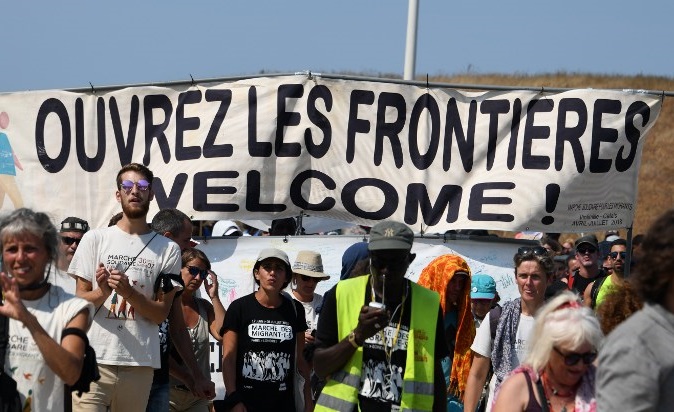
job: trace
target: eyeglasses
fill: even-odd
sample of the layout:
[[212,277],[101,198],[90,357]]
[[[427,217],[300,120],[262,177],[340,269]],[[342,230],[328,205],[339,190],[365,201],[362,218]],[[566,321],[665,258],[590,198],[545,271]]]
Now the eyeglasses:
[[520,247],[518,250],[518,255],[523,256],[533,255],[536,256],[548,256],[548,250],[545,248],[541,246],[537,246],[535,247]]
[[564,358],[565,365],[569,366],[573,366],[577,364],[581,359],[585,365],[591,364],[598,356],[597,352],[575,353],[564,354],[556,347],[552,347],[558,354]]
[[120,189],[125,191],[127,194],[130,193],[134,186],[135,185],[138,189],[139,190],[143,192],[147,191],[150,187],[150,183],[146,180],[142,179],[137,182],[134,182],[130,180],[126,180],[122,181],[120,185]]
[[61,236],[61,239],[64,244],[70,246],[74,243],[76,243],[78,246],[82,238],[76,238],[64,236]]
[[625,260],[627,255],[626,252],[610,252],[609,254],[610,258],[614,260],[617,259],[617,258],[619,255],[622,260]]
[[197,267],[191,266],[187,266],[188,272],[189,272],[191,276],[195,277],[199,276],[200,280],[205,280],[208,276],[208,270],[206,269],[201,269]]
[[576,249],[576,250],[578,254],[592,254],[596,252],[598,250],[597,249],[591,246],[581,246]]
[[321,278],[304,275],[300,275],[301,279],[305,282],[313,282],[318,283],[321,279]]

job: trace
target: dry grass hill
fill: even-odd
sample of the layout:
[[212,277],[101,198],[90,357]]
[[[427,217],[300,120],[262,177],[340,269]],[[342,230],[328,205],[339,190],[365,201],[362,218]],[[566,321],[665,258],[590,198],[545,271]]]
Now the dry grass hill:
[[[647,140],[643,151],[639,181],[636,212],[633,230],[634,235],[645,232],[649,226],[658,215],[672,207],[672,194],[674,190],[674,145],[670,146],[674,141],[674,97],[666,97],[660,116]],[[618,89],[636,89],[666,91],[674,91],[674,78],[639,76],[616,76],[558,73],[543,75],[482,75],[464,74],[448,76],[431,76],[428,81],[457,84],[502,85],[509,86],[536,87]],[[597,233],[599,239],[603,240],[603,234]],[[626,230],[621,230],[621,235],[625,234]]]

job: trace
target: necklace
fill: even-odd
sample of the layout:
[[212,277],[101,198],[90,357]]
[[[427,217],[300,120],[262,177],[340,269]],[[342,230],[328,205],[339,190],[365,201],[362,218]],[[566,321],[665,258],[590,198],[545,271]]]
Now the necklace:
[[[561,409],[558,410],[561,412],[568,412],[567,405],[569,401],[574,402],[575,396],[575,391],[567,393],[560,393],[557,389],[553,387],[546,373],[541,374],[546,399],[545,400],[549,407],[551,412],[555,412],[555,410],[552,403],[553,397],[558,398],[561,403]],[[548,393],[548,389],[551,393],[551,397]]]

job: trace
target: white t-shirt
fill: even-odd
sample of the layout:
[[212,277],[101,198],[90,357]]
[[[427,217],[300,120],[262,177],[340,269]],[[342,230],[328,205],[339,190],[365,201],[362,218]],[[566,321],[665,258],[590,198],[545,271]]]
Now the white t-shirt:
[[[91,230],[84,235],[68,269],[68,273],[82,278],[92,283],[92,290],[99,288],[94,274],[100,262],[110,269],[118,269],[125,272],[134,288],[148,299],[154,300],[154,285],[159,273],[179,274],[181,267],[180,249],[177,244],[165,237],[151,232],[140,236],[127,233],[115,226]],[[88,334],[91,346],[96,350],[98,363],[109,365],[138,366],[150,366],[156,369],[160,367],[160,350],[158,325],[136,313],[133,307],[114,291],[98,309]]]
[[[63,409],[64,399],[64,383],[47,365],[29,330],[21,322],[9,318],[9,338],[5,362],[5,372],[16,380],[18,390],[21,395],[24,411],[57,411]],[[22,300],[29,312],[34,315],[50,337],[60,344],[63,329],[82,310],[87,309],[90,322],[93,315],[93,305],[87,301],[67,293],[60,287],[52,285],[47,293],[38,300]]]
[[76,295],[76,280],[65,272],[57,268],[57,266],[53,265],[50,271],[49,276],[49,282],[53,285],[61,287],[64,291],[72,295]]
[[317,309],[322,305],[323,300],[323,296],[319,294],[315,293],[311,302],[303,302],[298,299],[294,293],[289,294],[296,300],[304,306],[305,315],[307,326],[310,331],[317,329],[318,318],[319,316]]
[[[516,345],[515,349],[512,353],[513,358],[510,363],[515,367],[519,365],[524,358],[527,352],[527,346],[534,324],[534,317],[526,315],[520,314],[518,328],[516,334]],[[493,341],[491,337],[491,329],[490,322],[487,315],[477,330],[475,338],[471,348],[475,352],[487,358],[491,359],[493,345]],[[489,398],[486,407],[486,412],[491,411],[491,397],[494,392],[496,380],[496,375],[492,375],[489,385]]]

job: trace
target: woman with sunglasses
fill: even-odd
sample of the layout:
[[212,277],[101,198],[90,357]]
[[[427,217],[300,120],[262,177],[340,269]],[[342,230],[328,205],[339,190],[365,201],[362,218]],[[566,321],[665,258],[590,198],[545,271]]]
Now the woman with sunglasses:
[[[281,293],[291,281],[292,271],[287,254],[279,249],[269,248],[261,250],[253,267],[253,276],[258,288],[252,293],[234,300],[229,307],[221,331],[223,338],[223,362],[222,366],[223,380],[227,393],[224,401],[226,410],[255,412],[272,411],[294,412],[296,408],[294,385],[296,373],[301,373],[308,383],[308,369],[302,354],[304,347],[304,333],[307,327],[302,305]],[[308,401],[303,405],[296,405],[307,412],[313,409],[313,403]],[[310,386],[306,382],[303,394],[307,394]]]
[[[223,340],[219,332],[225,316],[225,310],[219,298],[217,276],[211,270],[211,264],[205,253],[197,249],[189,248],[182,251],[182,262],[181,276],[185,286],[180,298],[183,314],[196,359],[204,376],[210,376],[210,336],[220,342]],[[174,351],[169,358],[170,366],[170,386],[169,399],[170,411],[208,412],[210,400],[196,396],[187,388],[193,385],[185,385],[192,379],[192,375],[184,363],[179,360]],[[202,284],[209,300],[194,295],[201,288]]]
[[514,256],[515,278],[520,297],[505,303],[500,307],[492,310],[497,312],[489,314],[489,321],[482,322],[476,333],[475,339],[471,347],[474,356],[472,365],[469,373],[464,396],[465,411],[475,411],[491,369],[493,373],[489,385],[489,399],[483,400],[486,405],[485,411],[490,411],[491,400],[496,389],[510,372],[520,364],[525,355],[530,335],[534,325],[534,316],[544,303],[546,287],[552,280],[555,268],[553,260],[543,246],[520,247]]
[[498,390],[493,412],[528,411],[596,411],[595,388],[595,369],[594,363],[604,337],[599,322],[590,309],[582,305],[574,293],[567,291],[559,294],[543,307],[536,316],[534,328],[529,344],[529,350],[522,364],[513,371]]
[[[303,306],[308,330],[304,332],[304,337],[308,366],[311,370],[312,390],[312,400],[317,399],[314,395],[322,386],[320,381],[317,376],[313,373],[313,364],[312,360],[314,339],[318,321],[319,313],[323,300],[323,296],[315,292],[317,286],[320,281],[330,279],[329,275],[325,274],[322,262],[322,258],[320,254],[316,252],[307,250],[303,250],[298,252],[297,256],[293,265],[293,279],[291,283],[291,296]],[[297,373],[295,384],[295,390],[298,391],[297,396],[304,399],[304,379]]]

